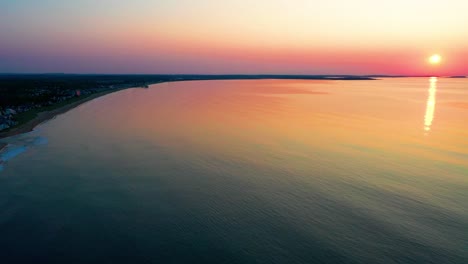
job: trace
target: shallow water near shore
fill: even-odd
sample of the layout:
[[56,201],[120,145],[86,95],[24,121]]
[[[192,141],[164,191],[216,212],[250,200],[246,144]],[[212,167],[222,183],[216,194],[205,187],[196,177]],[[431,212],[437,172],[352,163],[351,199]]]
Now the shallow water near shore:
[[86,103],[41,125],[34,132],[0,140],[9,144],[0,157],[0,244],[0,258],[7,263],[37,262],[88,263],[456,263],[468,263],[468,79],[395,78],[372,81],[328,81],[272,80],[179,82],[153,85],[148,89],[130,89],[107,95]]

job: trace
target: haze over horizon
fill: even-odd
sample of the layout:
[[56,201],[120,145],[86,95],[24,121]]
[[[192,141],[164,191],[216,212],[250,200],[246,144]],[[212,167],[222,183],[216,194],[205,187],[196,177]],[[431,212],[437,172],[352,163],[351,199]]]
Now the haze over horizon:
[[[468,2],[462,0],[406,1],[402,0],[386,1],[357,0],[353,1],[314,1],[298,0],[292,1],[242,0],[212,1],[208,0],[152,1],[145,0],[125,1],[96,1],[86,0],[78,2],[18,0],[20,1],[0,1],[0,73],[148,73],[171,74],[344,74],[367,75],[377,74],[396,75],[468,75],[468,43],[468,16],[464,13],[468,8]],[[443,59],[440,65],[428,65],[427,58],[433,54],[440,54]]]

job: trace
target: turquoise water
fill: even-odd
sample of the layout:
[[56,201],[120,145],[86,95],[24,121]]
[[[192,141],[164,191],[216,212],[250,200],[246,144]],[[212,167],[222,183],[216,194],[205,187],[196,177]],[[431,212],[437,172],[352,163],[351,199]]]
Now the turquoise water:
[[129,89],[90,101],[39,126],[34,132],[2,140],[10,145],[0,155],[0,254],[3,263],[334,263],[468,263],[468,81],[460,79],[408,78],[371,81],[206,81],[157,84],[147,89]]

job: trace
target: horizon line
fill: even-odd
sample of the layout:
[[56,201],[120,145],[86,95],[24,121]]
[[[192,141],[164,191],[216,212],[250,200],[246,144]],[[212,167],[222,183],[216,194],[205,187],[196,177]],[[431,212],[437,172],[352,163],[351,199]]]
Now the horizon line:
[[0,72],[0,75],[146,75],[169,76],[234,76],[322,76],[326,77],[327,76],[334,77],[332,76],[343,77],[353,76],[360,77],[424,77],[468,77],[468,74],[464,75],[435,75],[431,74],[417,75],[383,74],[299,74],[269,73],[72,73],[50,72],[37,73],[25,72]]

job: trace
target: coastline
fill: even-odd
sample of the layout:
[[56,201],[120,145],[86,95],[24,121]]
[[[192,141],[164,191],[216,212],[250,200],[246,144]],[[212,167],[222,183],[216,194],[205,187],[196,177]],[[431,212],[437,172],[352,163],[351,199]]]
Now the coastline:
[[[330,76],[309,76],[269,75],[242,75],[198,76],[185,76],[183,75],[178,78],[175,76],[171,76],[166,79],[155,81],[150,81],[145,83],[144,86],[135,83],[93,94],[58,107],[51,110],[46,110],[36,113],[36,116],[17,126],[7,131],[0,132],[0,140],[9,137],[33,131],[36,126],[70,110],[86,102],[105,95],[119,91],[131,88],[147,87],[150,85],[168,82],[193,81],[218,80],[236,80],[277,79],[312,80],[317,80],[315,79],[324,80],[343,80],[347,81],[354,80],[376,80],[372,77],[354,76],[338,76],[334,77]],[[2,151],[8,144],[0,142],[0,151]]]
[[[25,123],[11,129],[10,131],[0,132],[0,139],[2,139],[13,136],[33,131],[35,127],[42,123],[51,119],[58,115],[65,113],[84,103],[105,95],[113,93],[119,91],[131,88],[138,88],[138,86],[131,86],[127,87],[123,87],[109,90],[98,93],[92,94],[79,100],[70,103],[52,110],[40,112],[33,118]],[[8,144],[0,142],[0,151],[2,151]]]

